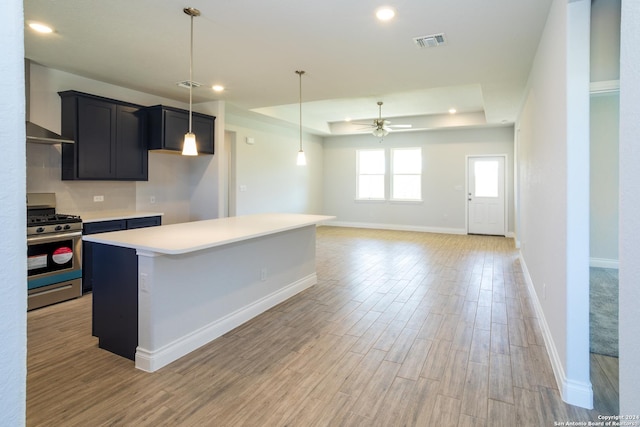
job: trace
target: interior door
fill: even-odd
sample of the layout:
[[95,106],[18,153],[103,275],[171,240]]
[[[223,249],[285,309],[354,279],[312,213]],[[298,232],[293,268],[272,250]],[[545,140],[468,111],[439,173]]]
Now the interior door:
[[468,157],[468,234],[505,235],[505,156],[490,157],[486,156]]

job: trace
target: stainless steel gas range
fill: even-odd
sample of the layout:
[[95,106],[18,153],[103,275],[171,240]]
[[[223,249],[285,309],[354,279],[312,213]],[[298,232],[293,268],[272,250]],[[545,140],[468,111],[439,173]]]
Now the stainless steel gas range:
[[56,198],[54,193],[27,193],[27,236],[28,258],[28,310],[75,298],[82,295],[82,219],[78,216],[60,214],[56,213]]

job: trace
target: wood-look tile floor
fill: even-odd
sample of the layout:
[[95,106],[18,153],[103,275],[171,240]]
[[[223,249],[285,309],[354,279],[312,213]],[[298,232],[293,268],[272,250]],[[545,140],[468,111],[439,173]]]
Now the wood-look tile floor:
[[[165,368],[151,374],[135,370],[132,362],[97,348],[97,340],[91,336],[91,295],[28,313],[27,425],[32,426],[423,426],[550,426],[555,421],[596,420],[598,413],[564,404],[560,398],[532,304],[529,298],[512,240],[504,238],[322,227],[318,229],[317,260],[318,284]],[[604,361],[602,373],[613,368]]]

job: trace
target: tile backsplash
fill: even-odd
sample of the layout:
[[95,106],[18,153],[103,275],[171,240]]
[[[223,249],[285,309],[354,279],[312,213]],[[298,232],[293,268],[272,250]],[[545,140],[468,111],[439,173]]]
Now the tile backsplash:
[[[106,210],[136,210],[136,182],[108,181],[62,181],[60,176],[61,172],[61,149],[60,145],[27,144],[27,192],[51,192],[56,194],[57,211],[69,214]],[[94,202],[94,196],[103,196],[104,202]]]

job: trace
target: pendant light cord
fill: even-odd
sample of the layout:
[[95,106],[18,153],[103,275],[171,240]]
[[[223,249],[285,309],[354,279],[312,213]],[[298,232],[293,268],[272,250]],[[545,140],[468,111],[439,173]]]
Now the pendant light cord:
[[300,123],[299,130],[299,135],[300,149],[302,152],[302,73],[300,73],[299,76],[299,125]]
[[299,125],[300,123],[299,135],[300,151],[302,151],[302,75],[306,73],[305,72],[300,70],[295,72],[299,75]]
[[192,13],[190,16],[191,20],[190,39],[190,66],[189,89],[189,133],[192,133],[192,99],[193,79],[192,75],[193,71],[193,22],[194,16]]

